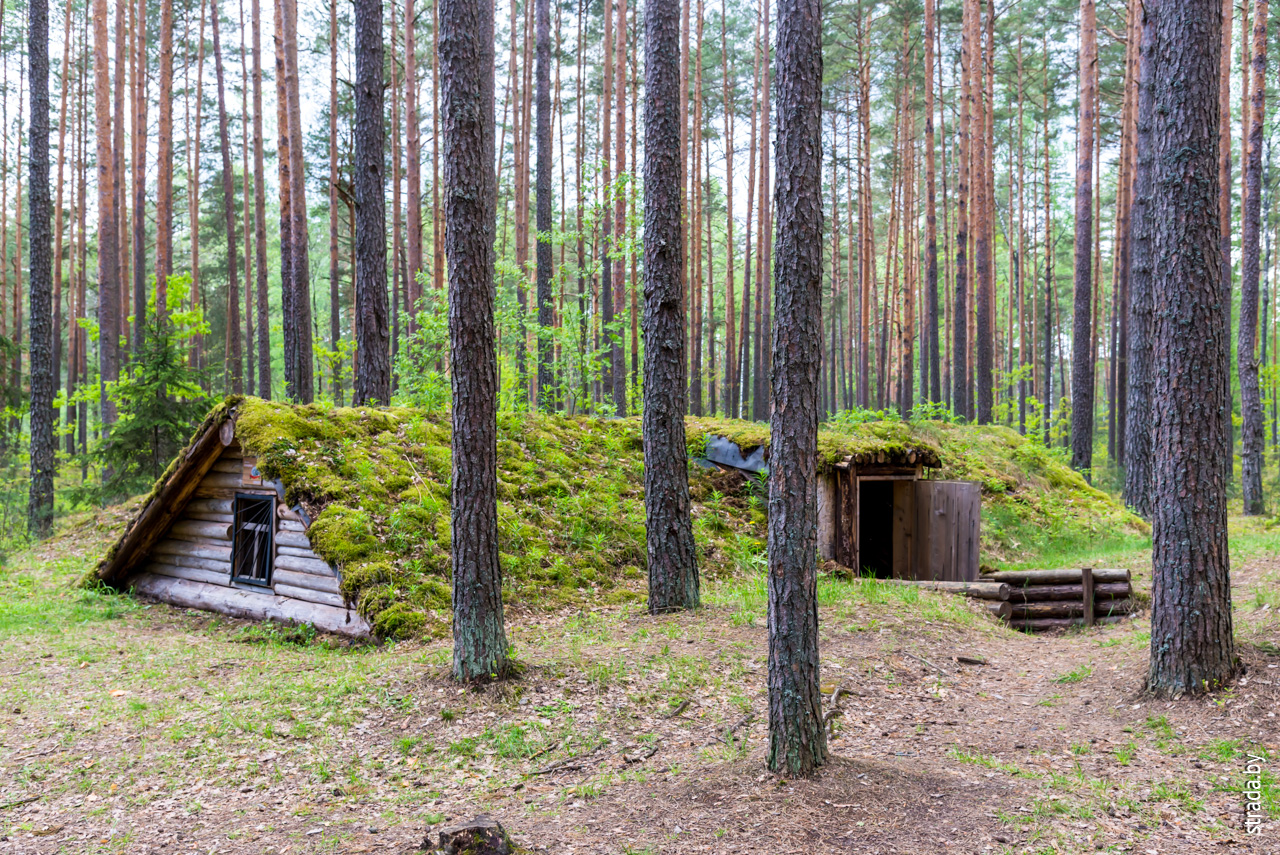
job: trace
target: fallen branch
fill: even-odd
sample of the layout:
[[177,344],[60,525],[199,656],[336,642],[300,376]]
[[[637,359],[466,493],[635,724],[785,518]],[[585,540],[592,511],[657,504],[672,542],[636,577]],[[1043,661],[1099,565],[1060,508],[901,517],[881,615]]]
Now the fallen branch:
[[42,797],[38,796],[29,797],[9,802],[0,806],[0,810],[5,810],[38,801]]
[[920,657],[908,652],[903,651],[903,655],[904,655],[934,669],[944,676],[951,676],[951,672],[946,670],[932,662],[924,658]]
[[662,716],[664,718],[670,719],[678,716],[690,705],[690,701],[686,699],[680,702],[676,707]]

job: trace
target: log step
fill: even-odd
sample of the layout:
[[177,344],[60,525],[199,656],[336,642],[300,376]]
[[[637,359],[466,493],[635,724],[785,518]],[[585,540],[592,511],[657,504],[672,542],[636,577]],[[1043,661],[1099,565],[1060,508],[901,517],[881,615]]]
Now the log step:
[[292,623],[309,623],[323,631],[355,637],[369,636],[369,624],[354,610],[274,595],[269,589],[256,589],[248,587],[223,587],[149,573],[142,573],[132,582],[137,592],[178,606],[213,611],[239,618],[276,620]]
[[[1040,585],[1082,584],[1083,570],[1076,568],[1067,569],[1010,571],[1001,571],[984,575],[980,581],[1006,582],[1014,587]],[[1092,572],[1095,583],[1131,582],[1131,576],[1128,569],[1093,569]]]

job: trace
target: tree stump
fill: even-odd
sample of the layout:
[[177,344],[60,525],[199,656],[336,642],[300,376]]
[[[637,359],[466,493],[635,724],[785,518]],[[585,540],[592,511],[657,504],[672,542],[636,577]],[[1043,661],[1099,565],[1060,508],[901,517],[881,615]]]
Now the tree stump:
[[[500,823],[486,815],[480,815],[468,822],[448,826],[440,830],[438,849],[446,855],[512,855],[513,847],[510,838]],[[431,848],[428,840],[426,848]]]

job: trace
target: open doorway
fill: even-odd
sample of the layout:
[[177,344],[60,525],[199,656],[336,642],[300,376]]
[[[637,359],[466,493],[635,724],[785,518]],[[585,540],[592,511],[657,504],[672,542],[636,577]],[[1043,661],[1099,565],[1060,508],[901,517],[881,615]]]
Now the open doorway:
[[858,514],[859,524],[858,537],[859,571],[880,578],[892,578],[894,563],[893,517],[894,511],[894,481],[887,480],[858,479],[859,492],[858,501]]

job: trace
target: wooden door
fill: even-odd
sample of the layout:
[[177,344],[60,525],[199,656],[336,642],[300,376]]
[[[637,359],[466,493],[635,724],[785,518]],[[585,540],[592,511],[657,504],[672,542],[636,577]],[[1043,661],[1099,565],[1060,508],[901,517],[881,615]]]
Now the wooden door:
[[919,480],[915,482],[914,579],[944,581],[977,581],[979,570],[980,520],[980,489],[976,482]]

